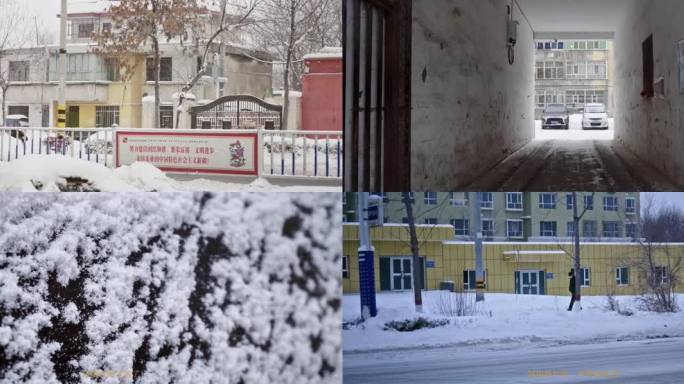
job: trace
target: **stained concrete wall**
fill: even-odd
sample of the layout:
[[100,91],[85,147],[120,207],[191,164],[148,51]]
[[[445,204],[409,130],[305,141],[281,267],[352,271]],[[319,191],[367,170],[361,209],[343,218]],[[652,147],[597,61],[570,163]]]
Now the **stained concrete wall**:
[[478,1],[466,0],[413,0],[412,113],[412,187],[416,190],[452,190],[484,173],[506,157],[529,142],[534,136],[534,61],[533,32],[518,8],[513,8],[514,19],[520,21],[514,66],[508,63],[506,41],[507,2],[495,0]]
[[[664,0],[638,1],[630,0],[628,15],[616,33],[615,39],[616,47],[616,138],[642,159],[650,163],[680,185],[684,185],[684,95],[680,94],[678,88],[679,77],[676,46],[678,41],[684,39],[684,2],[680,0]],[[642,70],[642,42],[653,33],[655,63],[654,78],[665,77],[665,97],[642,98],[640,94],[642,90],[643,79]]]

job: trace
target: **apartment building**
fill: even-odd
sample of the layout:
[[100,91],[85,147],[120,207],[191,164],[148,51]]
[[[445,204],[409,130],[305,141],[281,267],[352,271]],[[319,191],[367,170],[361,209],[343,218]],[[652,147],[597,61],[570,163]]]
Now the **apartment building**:
[[[543,295],[568,295],[568,272],[573,266],[573,243],[568,241],[548,242],[524,242],[503,241],[483,243],[483,256],[486,292]],[[580,281],[583,295],[633,295],[641,292],[646,281],[643,261],[644,243],[614,241],[610,242],[589,242],[580,244],[581,264]],[[475,251],[473,242],[453,239],[453,228],[449,225],[420,225],[416,228],[419,245],[420,264],[415,267],[419,273],[421,286],[427,290],[438,290],[442,281],[453,282],[456,291],[474,291],[476,287],[475,280]],[[371,241],[375,250],[374,258],[375,284],[376,291],[403,291],[412,289],[412,272],[414,268],[406,224],[389,224],[381,228],[373,228],[370,232]],[[342,277],[344,293],[357,293],[359,289],[358,249],[359,245],[358,223],[346,223],[343,228],[343,254]],[[674,272],[684,256],[684,243],[650,244],[656,273],[653,277],[665,284],[670,270]],[[680,269],[677,276],[682,279],[684,275]],[[682,293],[682,287],[678,286],[677,291]]]
[[564,104],[573,112],[580,112],[586,103],[604,103],[610,112],[614,109],[613,90],[613,42],[609,40],[537,40],[536,44],[535,59],[535,71],[536,113],[538,118],[546,106],[550,104]]
[[[574,236],[573,205],[574,201],[572,192],[539,193],[535,192],[487,192],[481,194],[480,208],[482,233],[486,241],[556,241],[560,239],[568,239]],[[629,241],[639,238],[640,193],[577,193],[578,213],[582,215],[579,231],[583,241]],[[416,223],[430,225],[451,225],[454,229],[454,239],[471,240],[476,232],[474,225],[474,193],[452,192],[422,192],[409,193],[413,206]],[[386,223],[407,223],[407,215],[403,200],[403,193],[384,193],[383,198],[383,216]],[[355,193],[345,193],[344,206],[345,220],[349,222],[356,221]]]
[[[128,127],[142,127],[143,97],[154,95],[154,75],[151,58],[143,53],[132,53],[126,57],[106,58],[93,53],[94,44],[92,33],[111,30],[113,22],[104,9],[69,13],[67,23],[67,73],[66,80],[67,127],[107,127],[115,124]],[[50,126],[55,124],[59,82],[57,45],[3,51],[0,55],[0,66],[8,68],[10,85],[6,97],[7,114],[19,114],[28,116],[30,126]],[[271,94],[272,58],[269,54],[248,48],[242,43],[243,37],[235,33],[230,43],[225,43],[220,49],[221,54],[214,58],[207,73],[192,91],[199,104],[226,95],[247,94],[263,99]],[[162,42],[161,47],[160,100],[160,128],[172,128],[174,124],[174,107],[177,103],[176,95],[198,69],[200,52],[181,45],[179,41]],[[126,60],[134,72],[127,81],[123,81],[121,70],[121,60]]]

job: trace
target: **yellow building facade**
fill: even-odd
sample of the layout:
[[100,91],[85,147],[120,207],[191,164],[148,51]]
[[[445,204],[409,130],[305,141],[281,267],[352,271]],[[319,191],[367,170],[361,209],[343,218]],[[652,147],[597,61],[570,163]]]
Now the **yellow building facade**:
[[[559,295],[569,295],[569,281],[568,272],[572,269],[574,245],[566,242],[483,242],[483,257],[486,274],[486,292]],[[645,282],[642,262],[646,244],[639,243],[584,243],[580,245],[581,265],[584,275],[581,279],[583,295],[633,295],[641,292]],[[454,282],[455,291],[474,290],[475,255],[473,242],[454,241],[454,228],[450,225],[418,225],[417,230],[421,260],[420,270],[427,290],[438,290],[442,281]],[[411,289],[412,262],[408,229],[406,224],[394,224],[371,229],[371,242],[375,250],[375,291],[399,291]],[[343,293],[357,293],[359,288],[358,246],[358,224],[345,224],[343,232]],[[652,246],[656,266],[671,270],[684,259],[684,244],[660,244]],[[679,281],[684,278],[684,274],[680,270]]]

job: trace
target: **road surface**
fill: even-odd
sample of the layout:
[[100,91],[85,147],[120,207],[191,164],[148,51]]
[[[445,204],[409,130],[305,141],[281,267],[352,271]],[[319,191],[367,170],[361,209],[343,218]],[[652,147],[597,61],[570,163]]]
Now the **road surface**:
[[646,383],[684,383],[684,338],[665,338],[652,340],[613,342],[609,343],[537,347],[525,346],[521,348],[505,350],[488,350],[481,347],[465,348],[444,348],[424,350],[343,354],[343,377],[345,383],[494,383]]

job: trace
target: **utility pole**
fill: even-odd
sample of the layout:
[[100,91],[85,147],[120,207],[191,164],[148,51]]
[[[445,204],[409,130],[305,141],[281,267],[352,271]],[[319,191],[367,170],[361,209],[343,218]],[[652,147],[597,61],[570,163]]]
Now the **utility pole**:
[[67,0],[61,0],[60,29],[60,38],[59,61],[58,65],[59,71],[59,79],[57,117],[57,127],[62,129],[65,128],[66,120],[66,54],[67,12]]
[[419,271],[420,260],[416,230],[415,225],[415,219],[413,215],[412,205],[410,195],[407,191],[403,195],[403,200],[407,213],[407,217],[409,229],[410,241],[410,246],[412,255],[413,265],[412,269],[414,297],[416,312],[422,313],[422,286]]
[[476,234],[475,243],[476,274],[476,302],[484,301],[484,272],[482,254],[482,245],[483,237],[481,225],[481,192],[473,192],[475,198],[470,201],[474,201],[474,214]]
[[[580,302],[581,296],[581,278],[583,278],[580,274],[580,239],[579,228],[581,216],[578,213],[578,204],[577,193],[573,191],[573,206],[574,236],[574,263],[576,307],[576,311],[582,310]],[[583,216],[586,212],[586,207],[582,215]]]
[[361,315],[363,320],[377,315],[375,291],[374,256],[374,249],[370,243],[370,239],[368,217],[368,203],[369,193],[365,192],[360,192],[356,194],[357,200],[357,215],[359,223],[359,235],[360,245],[358,249],[359,275],[359,279],[361,306]]

